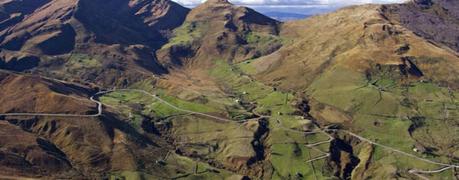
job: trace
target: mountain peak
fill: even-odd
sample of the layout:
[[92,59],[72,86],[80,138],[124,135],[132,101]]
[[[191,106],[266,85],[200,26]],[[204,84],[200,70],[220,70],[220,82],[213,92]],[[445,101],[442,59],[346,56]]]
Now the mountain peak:
[[[193,63],[199,62],[198,67],[202,65],[206,67],[216,59],[222,59],[234,62],[239,62],[270,53],[282,45],[277,41],[277,37],[279,30],[280,22],[277,21],[246,7],[233,5],[227,0],[207,0],[205,3],[193,8],[188,15],[184,24],[178,32],[186,32],[184,33],[177,33],[171,41],[172,43],[165,45],[160,54],[160,59],[172,62],[181,62],[176,64],[182,65],[182,62],[187,63],[191,57],[194,59]],[[267,39],[266,43],[258,46],[258,41],[251,41],[253,37],[259,38],[263,37]],[[192,34],[193,36],[188,36],[189,41],[183,42],[183,34]],[[191,54],[185,58],[187,59],[177,60],[183,58],[177,54]],[[177,49],[184,52],[182,53],[177,53]],[[181,50],[186,47],[186,51]]]
[[209,4],[232,4],[227,0],[207,0],[206,3]]

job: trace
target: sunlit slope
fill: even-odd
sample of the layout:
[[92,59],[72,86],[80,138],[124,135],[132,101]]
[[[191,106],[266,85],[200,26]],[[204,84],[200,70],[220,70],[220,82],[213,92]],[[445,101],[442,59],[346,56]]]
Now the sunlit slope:
[[[445,163],[455,162],[458,156],[457,137],[458,100],[457,96],[459,59],[456,53],[450,49],[430,42],[399,24],[388,20],[381,14],[381,6],[373,5],[365,5],[346,8],[330,14],[312,17],[306,20],[289,22],[283,25],[280,36],[290,42],[273,54],[239,64],[241,68],[266,84],[286,90],[304,94],[310,102],[312,115],[321,125],[329,125],[333,124],[382,144],[423,158]],[[408,171],[414,169],[434,169],[442,167],[418,159],[401,154],[380,146],[370,146],[345,133],[340,134],[353,148],[355,157],[359,158],[360,162],[352,172],[354,178],[370,178],[385,179],[391,177],[418,178]],[[451,170],[425,175],[432,178],[442,178],[451,177]],[[351,160],[341,159],[345,164]]]
[[[454,53],[436,46],[423,39],[401,26],[388,21],[380,14],[380,6],[370,5],[346,8],[330,14],[313,17],[306,20],[287,22],[282,28],[281,35],[284,39],[288,39],[290,43],[271,55],[260,58],[254,61],[252,66],[256,68],[256,73],[258,78],[272,85],[277,85],[282,88],[299,90],[307,87],[324,72],[332,70],[334,66],[340,66],[356,73],[361,76],[365,76],[365,72],[379,65],[396,67],[407,64],[403,59],[408,56],[416,67],[421,70],[425,78],[434,80],[438,82],[450,82],[451,85],[457,79],[453,74],[457,73],[458,58]],[[340,76],[352,79],[356,76]],[[439,67],[443,70],[438,71]]]

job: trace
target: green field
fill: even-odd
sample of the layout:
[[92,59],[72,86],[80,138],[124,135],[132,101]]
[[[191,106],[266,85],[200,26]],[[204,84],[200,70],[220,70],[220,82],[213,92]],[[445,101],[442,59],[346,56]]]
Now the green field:
[[[364,75],[344,67],[337,65],[315,80],[307,91],[310,95],[320,102],[341,109],[353,117],[351,131],[371,140],[420,157],[448,163],[444,155],[456,152],[458,138],[450,135],[459,131],[454,125],[457,121],[458,114],[456,92],[449,92],[447,88],[425,81],[402,83],[395,77],[387,72],[380,72],[374,73],[371,80],[366,79]],[[430,164],[402,155],[394,153],[386,149],[377,148],[373,156],[373,168],[383,168],[374,176],[382,179],[387,178],[386,174],[400,170],[406,171],[411,168],[430,169],[440,168],[438,166]],[[420,152],[412,152],[418,141],[428,147],[434,147],[439,148],[433,151],[436,157]],[[435,174],[434,178],[450,177],[450,171],[443,173]],[[445,117],[447,113],[449,118]]]
[[192,43],[193,41],[198,39],[202,37],[207,30],[209,25],[205,23],[201,22],[185,22],[183,25],[173,31],[173,37],[168,41],[170,42],[162,47],[163,49],[171,47],[175,45],[188,45]]
[[[191,102],[166,94],[164,90],[152,88],[147,82],[141,82],[132,87],[149,90],[166,101],[183,109],[206,113],[228,114],[229,118],[234,119],[235,123],[225,123],[181,112],[141,93],[135,92],[114,92],[102,97],[103,102],[116,108],[132,118],[132,124],[137,127],[145,116],[168,120],[172,125],[171,133],[179,143],[178,147],[189,153],[195,153],[199,156],[216,160],[226,166],[233,166],[227,159],[254,155],[251,143],[255,129],[242,126],[235,121],[251,119],[253,115],[261,115],[269,117],[269,137],[265,143],[268,151],[267,162],[273,167],[272,179],[326,179],[333,176],[324,158],[311,162],[307,161],[322,156],[329,151],[328,136],[320,133],[306,136],[301,132],[304,127],[314,127],[311,121],[293,113],[297,110],[292,106],[295,96],[288,92],[283,92],[258,82],[249,76],[253,70],[241,64],[233,65],[218,60],[209,72],[210,76],[216,80],[226,93],[234,95],[224,99],[224,103],[218,105],[212,104],[222,99],[215,99],[210,95],[205,103]],[[309,97],[313,97],[318,103],[335,108],[352,117],[352,126],[349,130],[378,143],[424,158],[448,163],[444,154],[457,154],[457,137],[447,136],[459,130],[453,126],[459,114],[457,92],[450,92],[447,88],[428,82],[412,82],[403,84],[387,73],[376,73],[370,81],[363,75],[341,66],[336,66],[317,78],[306,91]],[[373,175],[378,178],[388,178],[388,174],[400,171],[408,177],[407,170],[414,168],[423,169],[435,169],[440,167],[376,146],[374,151],[369,152],[362,147],[355,146],[355,155],[363,158],[370,157],[371,164],[367,172],[382,169]],[[439,148],[434,151],[434,155],[412,151],[418,141],[425,145]],[[211,178],[223,178],[214,174],[204,175],[180,173],[188,179]],[[450,177],[451,173],[447,171],[433,175],[434,178]],[[324,143],[311,148],[304,145],[322,142]],[[133,173],[128,175],[138,177],[147,175]],[[360,164],[356,171],[362,172]]]
[[[283,128],[301,129],[302,126],[311,122],[304,120],[299,116],[291,115],[296,110],[291,105],[291,101],[295,98],[292,94],[274,90],[273,88],[251,79],[246,73],[245,69],[239,68],[240,64],[236,66],[229,65],[221,61],[217,61],[215,67],[210,71],[210,75],[218,80],[218,82],[225,82],[221,85],[232,88],[228,90],[238,95],[243,101],[255,103],[257,107],[254,112],[271,116],[269,119],[269,125],[270,131],[268,143],[271,147],[269,151],[271,155],[270,161],[274,170],[273,179],[282,179],[295,178],[312,179],[315,177],[322,179],[331,176],[323,169],[325,160],[323,159],[313,162],[314,169],[310,163],[305,163],[310,159],[322,156],[323,152],[303,146],[309,143],[315,143],[328,140],[328,136],[321,134],[311,135],[304,137],[303,133],[289,131]],[[316,147],[327,153],[328,148],[325,146]]]
[[119,171],[110,173],[109,178],[111,180],[118,180],[122,179],[129,180],[142,180],[165,179],[185,179],[189,180],[210,179],[225,179],[233,176],[237,176],[230,172],[225,170],[215,168],[205,163],[199,162],[187,157],[178,155],[172,152],[165,161],[164,159],[163,172],[160,174],[164,174],[166,176],[161,176],[138,171]]

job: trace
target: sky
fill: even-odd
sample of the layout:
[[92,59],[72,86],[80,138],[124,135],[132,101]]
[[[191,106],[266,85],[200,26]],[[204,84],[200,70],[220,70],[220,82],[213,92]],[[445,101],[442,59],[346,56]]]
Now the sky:
[[[408,0],[228,0],[231,2],[238,5],[243,5],[255,9],[255,10],[271,17],[282,21],[285,20],[302,19],[309,16],[321,14],[331,12],[342,7],[350,5],[362,4],[371,3],[401,3]],[[207,0],[173,0],[187,7],[192,8],[197,5]],[[273,15],[273,13],[279,14],[280,13],[284,14],[285,19],[281,19],[278,17]]]
[[[320,5],[339,6],[355,4],[376,3],[397,3],[405,1],[406,0],[229,0],[233,3],[236,4],[251,5],[255,5],[259,6],[261,5],[265,6],[274,5],[309,5]],[[206,0],[173,0],[183,5],[190,6],[198,4],[203,2]]]

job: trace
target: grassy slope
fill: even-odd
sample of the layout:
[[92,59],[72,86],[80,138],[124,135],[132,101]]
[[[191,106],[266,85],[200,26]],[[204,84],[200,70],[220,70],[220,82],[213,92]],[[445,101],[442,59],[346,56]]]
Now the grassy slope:
[[[291,22],[284,26],[283,37],[299,37],[290,45],[269,56],[237,64],[240,68],[269,84],[278,85],[282,88],[287,89],[305,90],[307,95],[320,103],[337,108],[352,117],[352,123],[348,128],[361,135],[378,142],[423,157],[448,163],[447,154],[457,154],[457,143],[458,122],[457,91],[453,90],[449,92],[445,82],[455,85],[457,71],[453,69],[458,67],[457,56],[447,51],[434,46],[415,36],[410,32],[398,26],[391,27],[400,34],[392,35],[381,30],[384,22],[376,16],[375,6],[351,7],[336,13],[316,17],[300,22]],[[383,179],[387,178],[398,169],[402,170],[402,176],[408,176],[406,170],[410,168],[431,169],[439,168],[415,159],[399,155],[377,147],[374,156],[374,162],[370,163],[370,170],[366,173],[374,178]],[[417,65],[424,73],[423,81],[414,78],[401,80],[400,72],[386,68],[400,61],[400,56],[413,56]],[[439,150],[434,152],[442,157],[434,157],[430,155],[413,152],[413,147],[417,141],[427,147],[434,147]],[[417,128],[410,137],[408,130],[418,116],[422,119],[422,126]],[[376,63],[384,65],[382,69],[374,71],[370,80],[366,78],[365,70],[374,68]],[[397,48],[404,44],[410,44],[410,50],[405,54],[401,55],[396,53]],[[444,173],[436,174],[432,178],[451,178],[450,170]],[[376,167],[384,168],[384,171],[376,171]],[[363,29],[365,23],[367,27]]]
[[175,29],[173,33],[173,38],[171,38],[167,44],[162,47],[164,49],[169,48],[175,45],[189,45],[195,40],[200,38],[206,33],[209,26],[207,23],[197,22],[186,22],[178,28]]
[[[121,92],[114,92],[101,97],[101,101],[105,104],[115,107],[123,112],[128,117],[130,113],[133,118],[133,123],[139,125],[139,116],[142,115],[151,117],[155,117],[160,119],[165,118],[172,116],[185,114],[183,112],[179,111],[145,94],[138,92],[123,91]],[[206,113],[216,112],[217,110],[207,105],[190,102],[185,101],[172,96],[167,95],[162,91],[157,91],[156,93],[159,97],[176,106],[180,108],[197,112],[201,112]],[[140,105],[140,107],[133,107],[136,105]]]
[[[314,177],[314,173],[312,167],[304,162],[308,160],[323,155],[316,150],[307,148],[301,144],[313,143],[327,140],[326,136],[320,134],[316,135],[311,135],[306,137],[301,133],[286,131],[282,126],[289,128],[300,128],[304,123],[299,116],[289,115],[295,110],[290,106],[293,95],[278,91],[274,91],[272,87],[266,86],[259,82],[251,80],[249,76],[245,75],[236,65],[229,65],[222,61],[217,61],[215,66],[210,72],[211,76],[215,78],[222,86],[231,87],[230,91],[240,97],[243,101],[257,103],[257,107],[254,111],[261,112],[271,112],[270,125],[270,133],[268,143],[270,147],[270,152],[269,159],[274,169],[273,179],[284,179],[289,177],[294,178],[297,173],[302,174],[306,180]],[[323,171],[324,164],[324,160],[314,161],[315,175],[319,178],[323,178],[328,175],[326,171]],[[323,147],[322,150],[327,151],[327,147]],[[282,127],[277,121],[281,121]]]
[[[272,55],[230,66],[225,62],[219,60],[209,73],[229,95],[233,93],[234,97],[225,100],[257,103],[256,112],[274,116],[270,120],[270,134],[268,143],[270,150],[268,157],[274,169],[273,179],[282,179],[293,177],[300,172],[307,180],[316,177],[320,179],[331,175],[324,169],[324,160],[317,161],[312,164],[305,164],[306,160],[320,155],[319,151],[306,148],[300,144],[323,141],[327,138],[321,135],[304,137],[300,134],[284,131],[276,120],[281,120],[283,126],[290,128],[300,128],[305,122],[290,114],[295,110],[290,106],[291,94],[283,93],[254,80],[244,74],[251,74],[267,83],[286,89],[305,90],[306,94],[323,104],[336,108],[352,117],[351,130],[380,143],[423,157],[446,162],[445,157],[438,157],[412,152],[413,145],[418,141],[426,146],[440,148],[436,153],[458,155],[455,136],[450,135],[457,132],[455,125],[458,114],[457,107],[457,92],[449,92],[446,87],[431,82],[401,81],[394,71],[377,71],[370,80],[365,77],[364,69],[372,68],[376,63],[386,65],[399,61],[400,56],[393,52],[404,43],[412,44],[411,50],[405,56],[414,56],[419,67],[424,70],[427,77],[437,81],[454,81],[454,77],[449,77],[448,73],[433,71],[444,66],[452,74],[457,66],[454,56],[415,37],[402,29],[402,34],[392,37],[386,34],[380,20],[375,17],[375,6],[365,6],[361,8],[349,8],[340,12],[315,18],[299,23],[291,23],[284,26],[283,39],[302,37],[293,40],[285,47]],[[387,179],[400,168],[402,176],[407,176],[406,170],[410,168],[433,169],[438,167],[376,147],[368,170],[365,174],[374,178]],[[192,137],[188,143],[199,143],[203,140],[225,145],[225,138],[237,137],[230,127],[221,133],[211,132],[218,124],[208,123],[204,120],[195,119],[188,122],[177,120],[176,136]],[[175,37],[170,41],[170,45],[188,44],[203,34],[188,23],[175,31]],[[197,147],[190,148],[213,158],[220,159],[225,156],[242,154],[247,143],[231,142],[232,147],[225,147],[233,150],[222,152],[206,152],[207,148]],[[247,34],[246,40],[261,47],[265,44],[277,40],[255,34]],[[243,119],[250,115],[249,111],[237,107],[226,109],[231,118]],[[160,106],[153,106],[154,102],[150,102],[149,109],[163,117],[177,113]],[[411,137],[407,129],[413,124],[412,117],[424,117],[423,125],[414,131]],[[209,109],[186,102],[174,102],[189,108],[196,108],[208,112],[222,111],[221,108]],[[450,177],[449,172],[436,174],[435,178]],[[370,28],[362,29],[363,25],[355,22],[368,22]],[[192,134],[198,132],[207,132],[199,137]],[[448,118],[443,117],[446,108],[448,112]],[[324,151],[328,150],[326,145],[319,147]],[[361,151],[358,146],[355,151]],[[176,98],[170,97],[171,102]]]
[[[456,115],[458,111],[456,103],[458,99],[449,95],[448,89],[428,82],[417,82],[402,86],[399,82],[390,87],[384,85],[386,84],[372,84],[365,79],[363,74],[358,74],[341,66],[337,66],[336,68],[332,68],[315,81],[312,84],[308,89],[308,93],[317,100],[323,103],[337,107],[345,111],[353,116],[353,122],[350,128],[361,135],[377,142],[383,144],[396,148],[400,150],[418,155],[418,156],[448,163],[447,158],[441,157],[434,158],[428,155],[413,152],[412,149],[416,142],[420,142],[429,147],[436,147],[441,149],[435,153],[445,154],[454,153],[457,149],[455,143],[458,139],[453,134],[459,129],[454,125],[458,121],[453,117],[444,120],[444,106],[450,107],[449,110],[450,117]],[[433,166],[414,159],[392,153],[381,149],[377,149],[375,155],[373,165],[378,166],[382,166],[387,169],[387,173],[391,173],[398,169],[406,170],[410,168],[431,169],[439,168],[437,166]],[[415,130],[411,138],[408,130],[413,123],[411,120],[415,117],[422,117],[424,122],[423,126]],[[437,177],[448,177],[448,173],[436,174]],[[382,178],[388,174],[375,173],[375,176]],[[381,86],[385,86],[384,91],[381,91]],[[341,77],[355,77],[353,78],[339,78]]]
[[[216,160],[228,167],[235,166],[230,163],[228,158],[250,156],[254,154],[250,144],[253,138],[254,130],[244,127],[237,123],[218,122],[216,120],[188,114],[174,109],[164,104],[159,102],[153,98],[142,93],[136,92],[123,91],[121,92],[114,92],[101,97],[102,102],[119,111],[127,118],[134,127],[140,129],[145,116],[157,119],[154,121],[172,123],[171,135],[174,137],[176,146],[189,153],[195,152],[200,156]],[[212,106],[213,102],[209,101],[210,104],[202,104],[183,100],[167,94],[161,89],[154,89],[147,81],[135,84],[132,88],[144,89],[151,92],[155,92],[159,97],[180,108],[197,112],[210,113],[217,113],[222,111],[221,107]],[[189,159],[187,161],[185,157],[177,157],[173,162],[167,162],[167,166],[175,166],[170,168],[178,168],[177,165],[182,169],[185,167],[189,170],[181,170],[171,174],[174,176],[183,176],[188,179],[212,178],[221,178],[231,176],[235,174],[223,171],[225,173],[216,173],[212,171],[208,171],[210,166],[205,163],[199,163],[200,173],[194,174],[190,167],[195,165],[195,160]],[[141,177],[152,178],[153,176],[147,173],[137,172],[117,172],[116,175],[126,177]],[[209,147],[217,147],[215,151],[209,151]],[[179,161],[179,165],[173,164]]]
[[[165,162],[164,170],[168,172],[171,176],[170,178],[185,179],[224,179],[233,176],[231,172],[224,170],[214,168],[206,163],[198,162],[188,157],[182,156],[175,154],[171,154]],[[119,171],[117,172],[112,172],[109,179],[114,180],[122,178],[131,180],[144,179],[163,179],[167,177],[159,177],[153,174],[149,174],[144,172],[136,171]],[[195,170],[197,166],[197,171]]]

